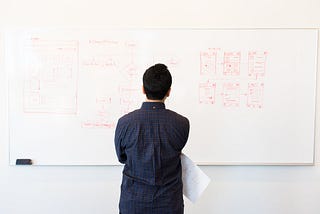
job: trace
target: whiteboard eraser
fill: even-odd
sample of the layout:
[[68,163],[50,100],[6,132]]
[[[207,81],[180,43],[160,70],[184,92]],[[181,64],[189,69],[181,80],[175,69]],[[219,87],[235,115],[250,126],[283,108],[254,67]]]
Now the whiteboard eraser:
[[16,165],[32,165],[32,160],[30,159],[17,159],[16,161]]

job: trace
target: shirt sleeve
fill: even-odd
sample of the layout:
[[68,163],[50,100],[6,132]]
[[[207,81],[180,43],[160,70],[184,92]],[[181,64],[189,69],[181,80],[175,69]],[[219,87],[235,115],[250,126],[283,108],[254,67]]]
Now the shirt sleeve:
[[181,148],[179,149],[182,150],[186,144],[188,140],[190,128],[190,124],[188,119],[186,118],[185,117],[185,121],[183,125],[183,144]]
[[119,120],[117,124],[116,130],[115,133],[115,137],[114,141],[115,143],[115,148],[116,152],[119,162],[124,164],[126,162],[127,158],[126,154],[125,153],[125,148],[123,140],[124,132],[125,132],[123,126],[121,126],[121,121]]

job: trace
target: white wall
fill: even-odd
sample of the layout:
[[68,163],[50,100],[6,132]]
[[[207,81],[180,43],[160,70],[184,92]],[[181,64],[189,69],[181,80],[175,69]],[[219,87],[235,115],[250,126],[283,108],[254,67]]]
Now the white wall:
[[[39,27],[50,26],[65,27],[69,26],[136,27],[178,27],[199,28],[203,27],[218,28],[320,28],[320,0],[314,0],[203,0],[164,0],[160,1],[148,0],[127,1],[123,0],[112,1],[108,0],[56,0],[52,1],[34,0],[0,0],[0,31],[5,28],[16,27]],[[36,166],[26,167],[8,166],[8,133],[6,107],[6,86],[4,69],[0,66],[0,214],[21,214],[112,214],[117,213],[117,207],[121,174],[121,167],[43,167]],[[194,205],[186,200],[185,214],[288,214],[320,214],[320,166],[319,161],[320,135],[316,134],[316,156],[317,164],[313,166],[203,166],[204,171],[214,180],[198,203]],[[315,132],[319,134],[320,107],[318,107],[316,121],[317,128]],[[318,87],[318,104],[320,100],[320,87]],[[4,59],[0,56],[0,62]]]

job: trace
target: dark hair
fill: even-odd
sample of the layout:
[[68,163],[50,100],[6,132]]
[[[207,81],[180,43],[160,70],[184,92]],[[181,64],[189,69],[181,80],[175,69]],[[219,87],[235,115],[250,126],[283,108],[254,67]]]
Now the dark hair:
[[172,78],[170,73],[166,65],[162,64],[155,64],[146,70],[143,76],[143,85],[147,98],[153,100],[161,100],[163,99],[170,88],[172,83]]

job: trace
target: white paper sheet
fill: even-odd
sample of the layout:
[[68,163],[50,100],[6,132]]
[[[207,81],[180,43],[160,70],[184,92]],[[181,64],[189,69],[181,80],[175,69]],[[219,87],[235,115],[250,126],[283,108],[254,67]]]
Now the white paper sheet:
[[210,182],[211,179],[188,157],[184,154],[181,154],[182,173],[183,189],[183,193],[191,202],[195,203],[199,198]]

